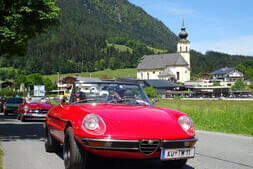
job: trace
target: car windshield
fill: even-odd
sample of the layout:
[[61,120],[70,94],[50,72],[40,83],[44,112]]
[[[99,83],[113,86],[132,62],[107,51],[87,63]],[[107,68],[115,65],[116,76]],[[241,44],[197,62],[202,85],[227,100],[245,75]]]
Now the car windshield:
[[7,103],[19,104],[23,103],[23,99],[21,98],[9,98],[6,100],[6,104]]
[[97,103],[118,104],[123,104],[142,105],[151,105],[151,104],[148,98],[145,94],[142,88],[138,84],[118,83],[113,83],[99,82],[97,83],[78,83],[74,85],[70,99],[70,103],[74,104],[87,103]]
[[50,104],[50,101],[48,97],[30,97],[28,98],[27,96],[26,101],[28,103],[33,103],[31,102],[41,103],[45,103]]

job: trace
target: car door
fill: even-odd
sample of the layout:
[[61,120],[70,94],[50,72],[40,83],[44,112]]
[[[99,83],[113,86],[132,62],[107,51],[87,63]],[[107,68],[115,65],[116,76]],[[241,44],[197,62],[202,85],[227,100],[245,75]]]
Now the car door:
[[57,139],[63,143],[64,139],[64,131],[66,124],[68,120],[66,118],[66,114],[67,108],[65,108],[69,106],[65,105],[57,105],[59,106],[55,107],[49,115],[48,118],[48,124],[50,129],[50,133],[54,135],[56,138]]

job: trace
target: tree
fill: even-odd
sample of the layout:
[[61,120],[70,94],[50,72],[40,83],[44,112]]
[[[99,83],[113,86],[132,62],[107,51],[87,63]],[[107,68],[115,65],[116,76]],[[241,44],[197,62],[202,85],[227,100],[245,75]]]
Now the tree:
[[43,83],[43,76],[42,78],[41,74],[37,73],[36,74],[32,74],[27,76],[27,87],[30,87],[30,89],[33,89],[34,85],[42,85]]
[[237,80],[235,84],[232,86],[232,90],[235,91],[236,90],[240,90],[245,88],[245,84],[244,84],[243,80],[239,79],[240,80]]
[[34,38],[37,34],[45,32],[47,28],[53,25],[57,25],[58,21],[59,9],[56,5],[56,0],[22,0],[16,1],[4,0],[0,0],[0,56],[10,57],[11,56],[24,56],[26,53],[28,44],[28,40]]
[[27,86],[28,88],[27,84],[28,80],[27,82],[27,79],[25,75],[19,75],[17,78],[17,79],[14,85],[15,89],[19,89],[21,84],[24,84],[26,88]]
[[43,85],[45,85],[45,87],[46,91],[50,91],[53,90],[54,87],[53,84],[49,78],[43,78],[42,81],[43,81]]
[[158,97],[156,89],[152,86],[150,87],[148,87],[144,88],[145,93],[146,93],[149,98],[154,98]]

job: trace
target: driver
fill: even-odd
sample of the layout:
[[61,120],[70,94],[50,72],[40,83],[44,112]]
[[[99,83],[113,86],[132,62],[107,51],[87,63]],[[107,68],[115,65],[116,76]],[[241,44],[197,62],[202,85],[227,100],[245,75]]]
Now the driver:
[[74,97],[75,95],[75,102],[79,102],[85,100],[86,98],[86,97],[85,93],[81,92],[77,92],[79,93],[75,93]]

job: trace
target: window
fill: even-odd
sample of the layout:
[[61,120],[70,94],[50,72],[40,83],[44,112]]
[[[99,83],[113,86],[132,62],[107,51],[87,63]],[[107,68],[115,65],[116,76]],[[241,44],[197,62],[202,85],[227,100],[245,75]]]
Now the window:
[[188,52],[188,47],[186,45],[186,52]]
[[186,69],[185,74],[187,74],[187,70]]
[[180,78],[180,74],[181,73],[177,72],[177,80],[181,79]]
[[143,79],[143,73],[141,73],[141,79]]
[[153,71],[153,74],[155,74],[155,71]]
[[182,47],[180,45],[180,52],[182,52]]
[[147,78],[149,81],[149,71],[147,74]]

